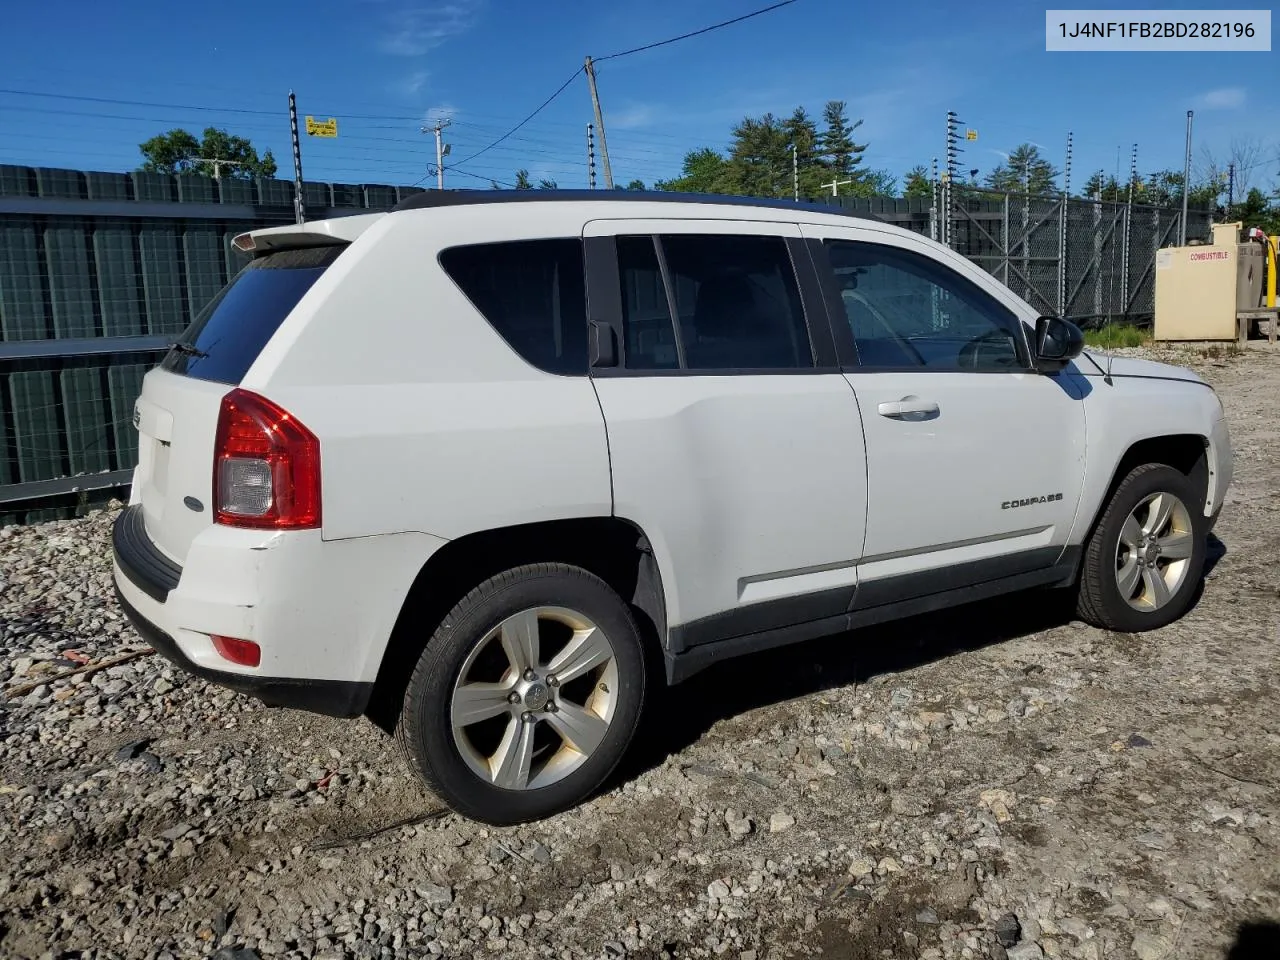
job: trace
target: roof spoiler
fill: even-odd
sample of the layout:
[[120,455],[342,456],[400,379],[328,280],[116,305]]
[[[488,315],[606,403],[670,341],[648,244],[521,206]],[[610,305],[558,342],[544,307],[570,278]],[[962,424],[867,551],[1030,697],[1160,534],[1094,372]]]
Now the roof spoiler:
[[387,214],[380,213],[362,214],[252,230],[238,235],[231,242],[237,250],[255,256],[270,252],[288,249],[346,244],[352,242],[374,223]]

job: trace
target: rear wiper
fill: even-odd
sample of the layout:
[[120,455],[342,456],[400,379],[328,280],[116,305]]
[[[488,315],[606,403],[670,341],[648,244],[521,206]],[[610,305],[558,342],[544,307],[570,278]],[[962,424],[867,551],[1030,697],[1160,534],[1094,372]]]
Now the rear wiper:
[[170,344],[170,349],[174,350],[184,355],[199,358],[207,358],[208,354],[189,343],[179,341]]

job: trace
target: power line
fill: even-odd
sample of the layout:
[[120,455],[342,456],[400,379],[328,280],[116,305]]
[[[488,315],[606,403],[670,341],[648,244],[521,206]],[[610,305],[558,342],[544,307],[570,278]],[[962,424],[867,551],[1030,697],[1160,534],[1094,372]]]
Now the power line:
[[558,89],[532,112],[512,128],[487,146],[476,152],[462,161],[458,165],[467,163],[501,143],[532,119],[559,96],[576,78],[583,71],[584,67],[578,67]]
[[797,2],[797,0],[783,0],[768,7],[728,20],[678,36],[615,53],[606,56],[593,58],[594,62],[601,62],[626,56],[663,46],[706,33],[750,19]]
[[1266,160],[1260,160],[1250,164],[1238,167],[1237,169],[1241,171],[1245,171],[1253,169],[1260,166],[1264,166],[1275,163],[1280,165],[1280,155]]
[[256,110],[252,109],[169,104],[141,101],[39,92],[9,89],[0,89],[0,94],[38,97],[63,100],[83,101],[122,106],[135,106],[162,109],[194,110],[215,112],[248,114],[270,116],[279,116],[281,111]]

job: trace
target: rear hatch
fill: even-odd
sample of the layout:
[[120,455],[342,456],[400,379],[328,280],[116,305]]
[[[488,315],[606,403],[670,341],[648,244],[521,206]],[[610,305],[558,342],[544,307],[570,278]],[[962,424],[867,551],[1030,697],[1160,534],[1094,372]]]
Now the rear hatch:
[[135,473],[133,500],[141,503],[147,533],[162,552],[181,565],[194,538],[213,522],[213,469],[215,437],[222,397],[239,384],[271,337],[308,290],[348,245],[344,243],[267,252],[250,262],[204,308],[158,366],[146,375],[134,418],[139,434],[139,464]]

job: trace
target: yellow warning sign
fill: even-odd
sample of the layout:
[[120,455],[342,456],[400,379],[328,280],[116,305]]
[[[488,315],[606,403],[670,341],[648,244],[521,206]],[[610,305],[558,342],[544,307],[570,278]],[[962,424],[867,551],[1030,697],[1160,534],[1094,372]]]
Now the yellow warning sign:
[[336,138],[338,134],[336,118],[329,118],[326,120],[318,121],[313,117],[309,115],[305,117],[306,129],[306,133],[311,136],[315,136],[329,138]]
[[974,129],[966,129],[966,141],[978,141],[978,132]]

